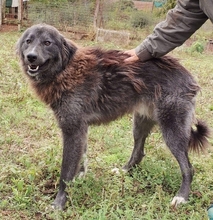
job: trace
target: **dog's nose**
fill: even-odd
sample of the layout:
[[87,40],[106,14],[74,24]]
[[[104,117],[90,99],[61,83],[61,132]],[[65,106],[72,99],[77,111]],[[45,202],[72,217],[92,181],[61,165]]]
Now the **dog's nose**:
[[37,55],[35,53],[31,53],[27,55],[27,57],[28,61],[32,63],[37,59]]

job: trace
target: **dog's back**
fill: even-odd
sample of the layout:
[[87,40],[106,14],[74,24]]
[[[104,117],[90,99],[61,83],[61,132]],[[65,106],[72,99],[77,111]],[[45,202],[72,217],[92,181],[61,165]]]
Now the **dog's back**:
[[[194,103],[194,99],[193,99],[199,90],[199,86],[198,85],[189,72],[174,59],[170,57],[166,57],[158,59],[153,59],[144,63],[139,61],[132,64],[126,64],[124,61],[127,55],[115,50],[105,51],[95,48],[89,50],[77,51],[75,56],[85,57],[85,67],[83,67],[85,73],[84,82],[75,88],[76,92],[85,104],[85,114],[88,114],[89,124],[94,123],[101,123],[108,122],[124,115],[135,111],[146,112],[148,116],[153,118],[153,120],[158,120],[156,117],[156,111],[163,106],[165,108],[172,103],[178,104],[182,108],[184,104],[188,105],[188,101],[193,107]],[[73,66],[72,61],[69,66]]]

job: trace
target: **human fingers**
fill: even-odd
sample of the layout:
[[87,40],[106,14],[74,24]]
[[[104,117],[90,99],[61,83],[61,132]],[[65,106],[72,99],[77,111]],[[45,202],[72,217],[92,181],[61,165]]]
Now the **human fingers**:
[[124,54],[128,54],[130,56],[136,56],[135,50],[133,49],[131,50],[124,51]]
[[135,56],[131,56],[125,59],[124,62],[127,63],[132,63],[140,59],[138,57],[137,55],[133,55]]

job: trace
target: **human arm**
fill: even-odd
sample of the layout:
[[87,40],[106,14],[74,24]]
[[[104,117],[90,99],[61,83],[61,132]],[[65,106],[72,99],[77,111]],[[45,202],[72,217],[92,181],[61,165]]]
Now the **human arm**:
[[160,57],[166,54],[172,50],[176,47],[181,45],[198,29],[202,26],[202,25],[208,18],[200,8],[199,4],[199,0],[178,0],[177,4],[174,9],[170,10],[167,15],[165,20],[159,23],[154,29],[153,33],[146,38],[141,44],[134,49],[126,52],[131,56],[126,60],[127,62],[139,59],[145,61],[153,57]]

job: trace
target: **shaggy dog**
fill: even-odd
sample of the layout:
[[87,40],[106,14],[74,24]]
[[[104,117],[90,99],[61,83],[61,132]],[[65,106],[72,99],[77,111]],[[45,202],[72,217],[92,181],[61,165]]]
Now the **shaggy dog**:
[[[144,155],[144,142],[155,123],[159,125],[167,145],[179,164],[182,174],[182,181],[179,191],[172,201],[173,206],[186,202],[189,196],[193,173],[193,169],[188,158],[188,150],[201,151],[207,145],[208,129],[206,125],[194,117],[195,96],[199,90],[199,86],[188,71],[174,59],[166,56],[159,59],[153,59],[147,62],[137,61],[131,64],[127,64],[123,60],[129,56],[118,50],[103,50],[99,48],[81,48],[65,38],[52,26],[42,24],[31,27],[24,32],[17,45],[17,49],[23,69],[37,95],[45,103],[50,106],[54,113],[62,132],[63,140],[63,157],[61,171],[59,190],[53,204],[54,208],[63,209],[67,200],[66,187],[66,182],[71,181],[80,172],[85,171],[85,167],[80,163],[87,148],[87,137],[88,125],[106,123],[130,113],[134,114],[133,134],[134,138],[134,146],[132,154],[128,162],[124,165],[123,169],[128,171],[141,162]],[[192,130],[192,125],[197,128]]]

